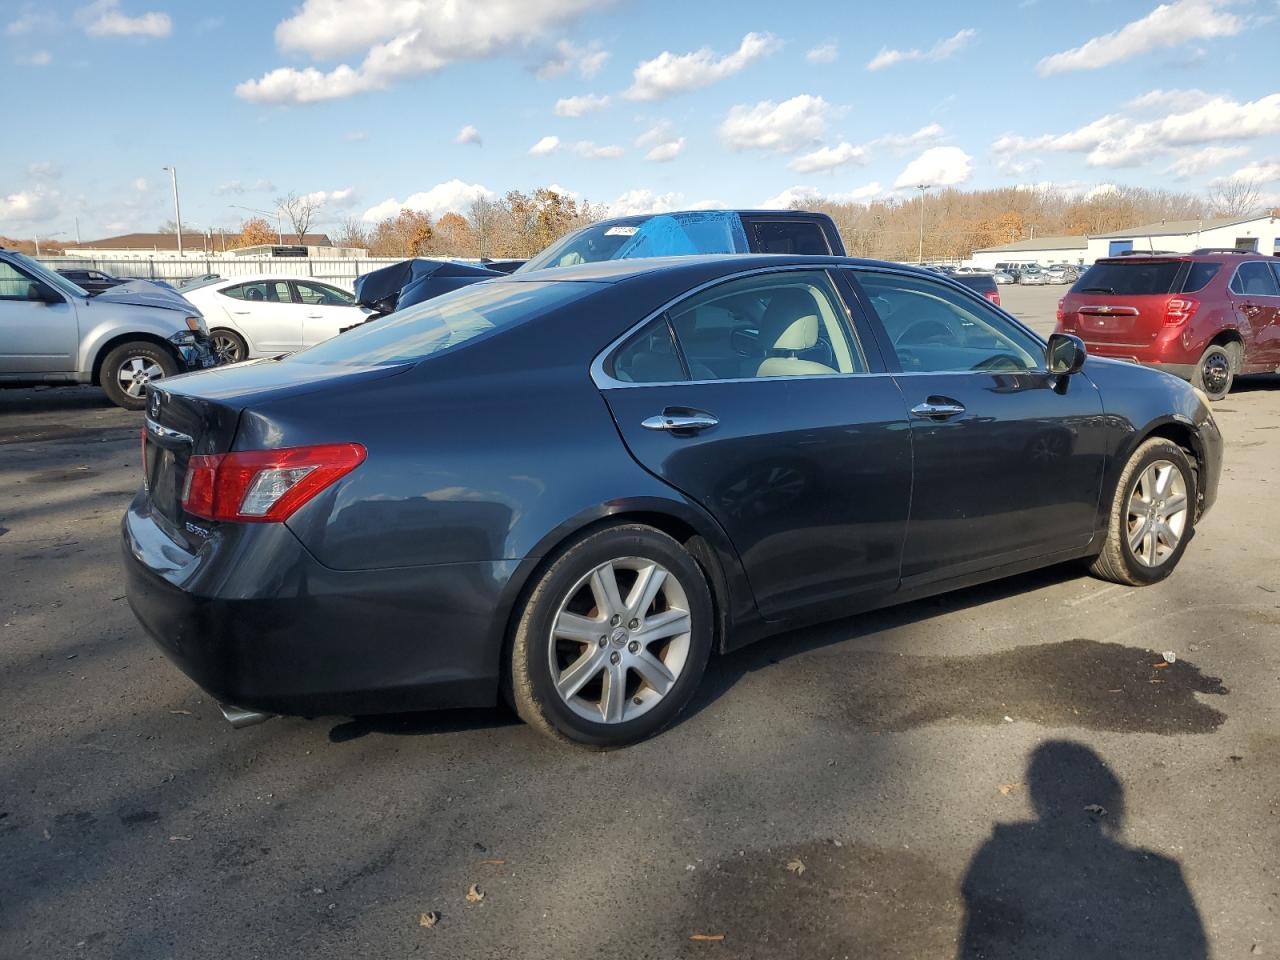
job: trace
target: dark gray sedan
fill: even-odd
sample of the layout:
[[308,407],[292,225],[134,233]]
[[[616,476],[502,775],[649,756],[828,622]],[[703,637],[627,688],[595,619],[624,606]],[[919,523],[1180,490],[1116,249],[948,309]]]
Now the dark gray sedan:
[[831,257],[721,256],[592,264],[490,280],[408,309],[288,358],[235,365],[152,386],[146,423],[145,484],[122,522],[131,607],[165,652],[241,724],[276,714],[366,713],[492,704],[504,695],[524,719],[559,738],[602,747],[637,741],[670,724],[694,692],[708,659],[768,634],[1060,562],[1081,560],[1100,576],[1136,586],[1160,581],[1174,569],[1217,490],[1222,441],[1204,398],[1180,379],[1129,364],[1086,357],[1080,340],[1058,334],[1047,343],[977,293],[940,275],[898,265]]

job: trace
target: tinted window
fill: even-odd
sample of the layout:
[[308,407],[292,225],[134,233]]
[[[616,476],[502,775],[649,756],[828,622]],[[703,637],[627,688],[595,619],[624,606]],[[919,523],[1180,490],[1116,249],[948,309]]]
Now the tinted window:
[[314,282],[295,281],[295,287],[302,303],[314,305],[339,305],[344,306],[353,304],[355,300],[353,295],[331,286]]
[[958,274],[953,278],[961,283],[982,294],[993,293],[998,290],[993,276],[982,274]]
[[240,284],[221,290],[222,295],[241,300],[256,302],[292,303],[287,281],[282,280],[270,281],[265,280]]
[[1203,289],[1218,272],[1220,268],[1220,264],[1208,262],[1196,262],[1191,265],[1182,287],[1182,292],[1187,293],[1196,292]]
[[750,224],[754,242],[752,251],[773,254],[829,255],[831,251],[819,224],[808,220],[763,220],[753,219]]
[[845,374],[866,371],[864,359],[846,334],[843,304],[822,271],[787,271],[731,280],[696,294],[670,310],[668,315],[693,380]]
[[1180,261],[1153,261],[1135,259],[1123,262],[1099,262],[1090,267],[1072,288],[1072,292],[1092,292],[1118,296],[1167,294],[1173,291],[1175,281],[1182,265]]
[[887,333],[904,372],[933,372],[978,370],[1015,371],[1042,368],[1043,348],[1036,340],[982,301],[922,278],[860,271],[857,277]]
[[586,282],[518,282],[493,280],[459,289],[360,326],[291,357],[284,362],[378,364],[416,361],[496,330],[522,323],[581,299],[600,289],[600,285]]
[[1248,261],[1238,266],[1230,285],[1231,291],[1238,294],[1257,296],[1280,296],[1280,289],[1277,289],[1277,280],[1265,261]]
[[676,349],[666,317],[664,316],[645,327],[618,350],[609,367],[610,374],[616,379],[624,382],[653,383],[683,381],[688,379]]

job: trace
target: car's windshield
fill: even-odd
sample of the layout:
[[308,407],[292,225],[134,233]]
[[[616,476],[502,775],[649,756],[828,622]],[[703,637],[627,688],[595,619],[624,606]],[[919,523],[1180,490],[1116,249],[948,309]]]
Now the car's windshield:
[[363,365],[413,362],[499,329],[522,323],[598,291],[601,285],[589,282],[521,281],[493,280],[464,287],[365,324],[290,357],[284,362],[333,363]]
[[39,279],[63,293],[73,297],[87,298],[91,295],[84,289],[70,280],[45,267],[37,261],[23,254],[12,254],[15,260],[30,272],[36,275]]
[[515,274],[575,264],[621,259],[749,252],[749,247],[740,216],[734,211],[697,211],[624,218],[591,225],[566,236],[518,268]]

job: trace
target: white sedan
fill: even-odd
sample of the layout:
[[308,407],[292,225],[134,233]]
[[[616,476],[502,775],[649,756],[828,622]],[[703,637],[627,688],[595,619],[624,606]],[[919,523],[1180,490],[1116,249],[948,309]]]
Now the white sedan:
[[224,362],[230,363],[252,358],[294,352],[331,338],[343,329],[362,322],[369,312],[357,305],[354,295],[332,284],[309,277],[244,275],[204,281],[181,289],[181,294],[201,311],[206,318],[214,350]]

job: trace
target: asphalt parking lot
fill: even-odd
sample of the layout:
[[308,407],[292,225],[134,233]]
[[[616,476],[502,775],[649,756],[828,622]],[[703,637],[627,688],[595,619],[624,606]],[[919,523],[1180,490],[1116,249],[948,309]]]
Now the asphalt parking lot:
[[[139,483],[140,420],[91,389],[0,391],[0,946],[2,958],[555,957],[1090,957],[1073,934],[1097,935],[1116,957],[1280,956],[1280,378],[1249,378],[1214,409],[1228,444],[1221,494],[1171,580],[1140,591],[1092,580],[1075,567],[1058,568],[784,636],[714,661],[694,706],[662,737],[623,751],[594,753],[552,745],[501,709],[375,718],[278,719],[240,732],[152,646],[129,613],[118,558],[118,519]],[[1005,306],[1045,331],[1064,288],[1001,288]],[[993,890],[1020,890],[1025,915],[991,910]]]

